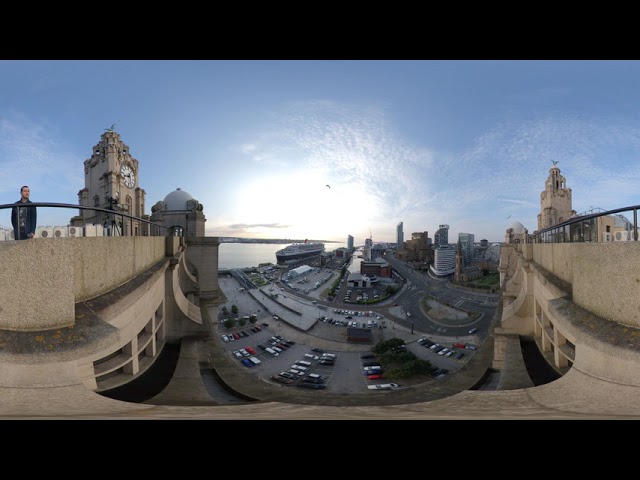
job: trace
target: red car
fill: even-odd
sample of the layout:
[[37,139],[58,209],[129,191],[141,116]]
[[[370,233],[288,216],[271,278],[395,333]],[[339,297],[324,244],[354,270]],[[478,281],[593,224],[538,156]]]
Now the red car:
[[381,374],[372,374],[374,375],[369,375],[368,378],[370,380],[382,379],[383,377],[383,375]]
[[254,355],[258,353],[251,347],[247,346],[246,348],[245,346],[245,350],[251,354]]
[[237,340],[241,338],[239,334],[238,333],[234,333],[232,334],[234,338],[235,339]]
[[452,346],[456,348],[459,348],[464,349],[465,347],[466,346],[462,343],[454,343]]

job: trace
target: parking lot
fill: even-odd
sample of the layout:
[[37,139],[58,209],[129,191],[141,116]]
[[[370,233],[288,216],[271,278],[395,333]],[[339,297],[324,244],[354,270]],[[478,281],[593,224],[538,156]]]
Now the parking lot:
[[[463,357],[456,359],[457,352],[447,357],[418,343],[421,333],[413,334],[385,317],[358,315],[353,312],[365,312],[354,305],[352,310],[329,309],[324,311],[325,321],[318,321],[309,332],[302,332],[275,318],[249,295],[237,292],[239,287],[232,278],[221,278],[219,284],[230,301],[226,306],[237,305],[241,313],[248,312],[257,314],[259,331],[252,331],[249,322],[242,327],[236,326],[228,330],[221,324],[217,326],[220,340],[228,354],[237,363],[238,368],[247,370],[259,380],[287,388],[296,388],[306,378],[311,374],[320,376],[325,388],[309,389],[312,393],[321,395],[324,391],[347,394],[369,392],[375,396],[377,390],[369,390],[367,386],[382,383],[397,382],[401,386],[430,381],[439,381],[460,368],[475,352],[464,348]],[[401,337],[405,342],[407,349],[420,358],[427,360],[440,369],[445,369],[447,373],[438,379],[426,378],[404,380],[389,378],[383,373],[381,378],[371,380],[363,374],[364,363],[369,360],[361,358],[378,340]],[[376,340],[370,344],[354,344],[346,341],[347,322],[357,321],[359,326],[366,325],[369,320],[378,322],[378,328],[371,330],[376,333]],[[245,366],[241,361],[249,357],[241,354],[237,359],[232,353],[250,347],[256,353],[249,355],[259,360],[259,365]],[[453,347],[452,338],[433,338],[429,340],[453,351],[462,349]],[[237,333],[243,329],[248,335],[229,341],[223,341],[222,335]],[[333,365],[321,363],[323,353],[335,354]],[[281,351],[274,355],[265,350],[279,345]],[[298,374],[290,371],[300,367],[308,368]],[[272,376],[277,376],[285,371],[282,380],[275,381]],[[309,362],[311,365],[295,365],[299,361]],[[285,379],[293,382],[282,383]],[[313,348],[323,350],[313,352]]]
[[[277,384],[286,385],[272,379],[272,376],[285,372],[293,375],[284,377],[294,381],[289,386],[296,386],[305,382],[301,381],[311,374],[319,375],[328,391],[344,393],[353,393],[365,391],[368,385],[376,382],[367,378],[362,372],[362,360],[359,352],[348,352],[337,350],[327,350],[297,342],[282,335],[275,337],[274,331],[260,324],[261,331],[255,332],[244,329],[250,336],[225,342],[225,348],[231,356],[233,351],[237,351],[248,346],[257,351],[254,356],[262,363],[250,367],[243,365],[240,358],[233,357],[238,363],[238,368],[246,368],[259,379]],[[266,350],[276,345],[283,345],[289,347],[274,355]],[[333,365],[320,363],[324,354],[332,354],[334,358]],[[300,361],[309,363],[301,365],[295,363]],[[291,371],[297,369],[301,373],[297,374]],[[313,347],[323,351],[312,351]],[[241,330],[238,326],[232,331]]]

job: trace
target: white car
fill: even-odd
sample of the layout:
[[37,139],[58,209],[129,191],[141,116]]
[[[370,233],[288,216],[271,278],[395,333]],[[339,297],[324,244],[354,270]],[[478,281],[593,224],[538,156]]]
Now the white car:
[[222,339],[224,342],[228,342],[230,341],[227,335],[225,333],[223,336],[222,334]]
[[237,350],[232,352],[235,357],[237,358],[241,358],[239,359],[243,358],[242,352],[241,354],[239,350],[238,352]]
[[390,390],[398,388],[400,385],[396,383],[388,383],[384,384],[369,385],[367,389],[376,390]]

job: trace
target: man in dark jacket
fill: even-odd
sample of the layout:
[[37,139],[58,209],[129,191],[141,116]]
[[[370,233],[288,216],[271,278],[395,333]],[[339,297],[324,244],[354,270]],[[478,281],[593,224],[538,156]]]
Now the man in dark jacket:
[[[36,207],[28,207],[21,206],[12,208],[11,220],[14,231],[14,238],[17,240],[21,240],[33,238],[34,239],[37,221],[37,214]],[[15,203],[19,205],[33,203],[29,200],[30,192],[29,187],[25,185],[21,187],[21,199]]]

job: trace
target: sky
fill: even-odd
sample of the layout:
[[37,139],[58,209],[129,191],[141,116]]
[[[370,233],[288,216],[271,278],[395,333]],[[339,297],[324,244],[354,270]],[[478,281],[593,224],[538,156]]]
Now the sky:
[[[205,235],[223,237],[317,239],[345,242],[350,234],[360,246],[367,237],[376,242],[396,242],[396,225],[402,221],[405,241],[415,232],[427,232],[432,239],[440,224],[449,224],[449,242],[456,241],[459,233],[474,233],[476,241],[500,242],[514,221],[520,221],[531,233],[536,230],[541,194],[554,160],[572,191],[574,211],[607,210],[639,204],[640,160],[640,62],[603,60],[62,60],[0,60],[0,204],[17,202],[21,185],[30,185],[32,201],[78,204],[78,192],[84,188],[84,163],[106,129],[112,125],[139,164],[139,183],[146,193],[145,212],[179,187],[204,205]],[[38,225],[66,225],[78,210],[38,209]],[[0,210],[0,226],[10,226],[9,210]]]

